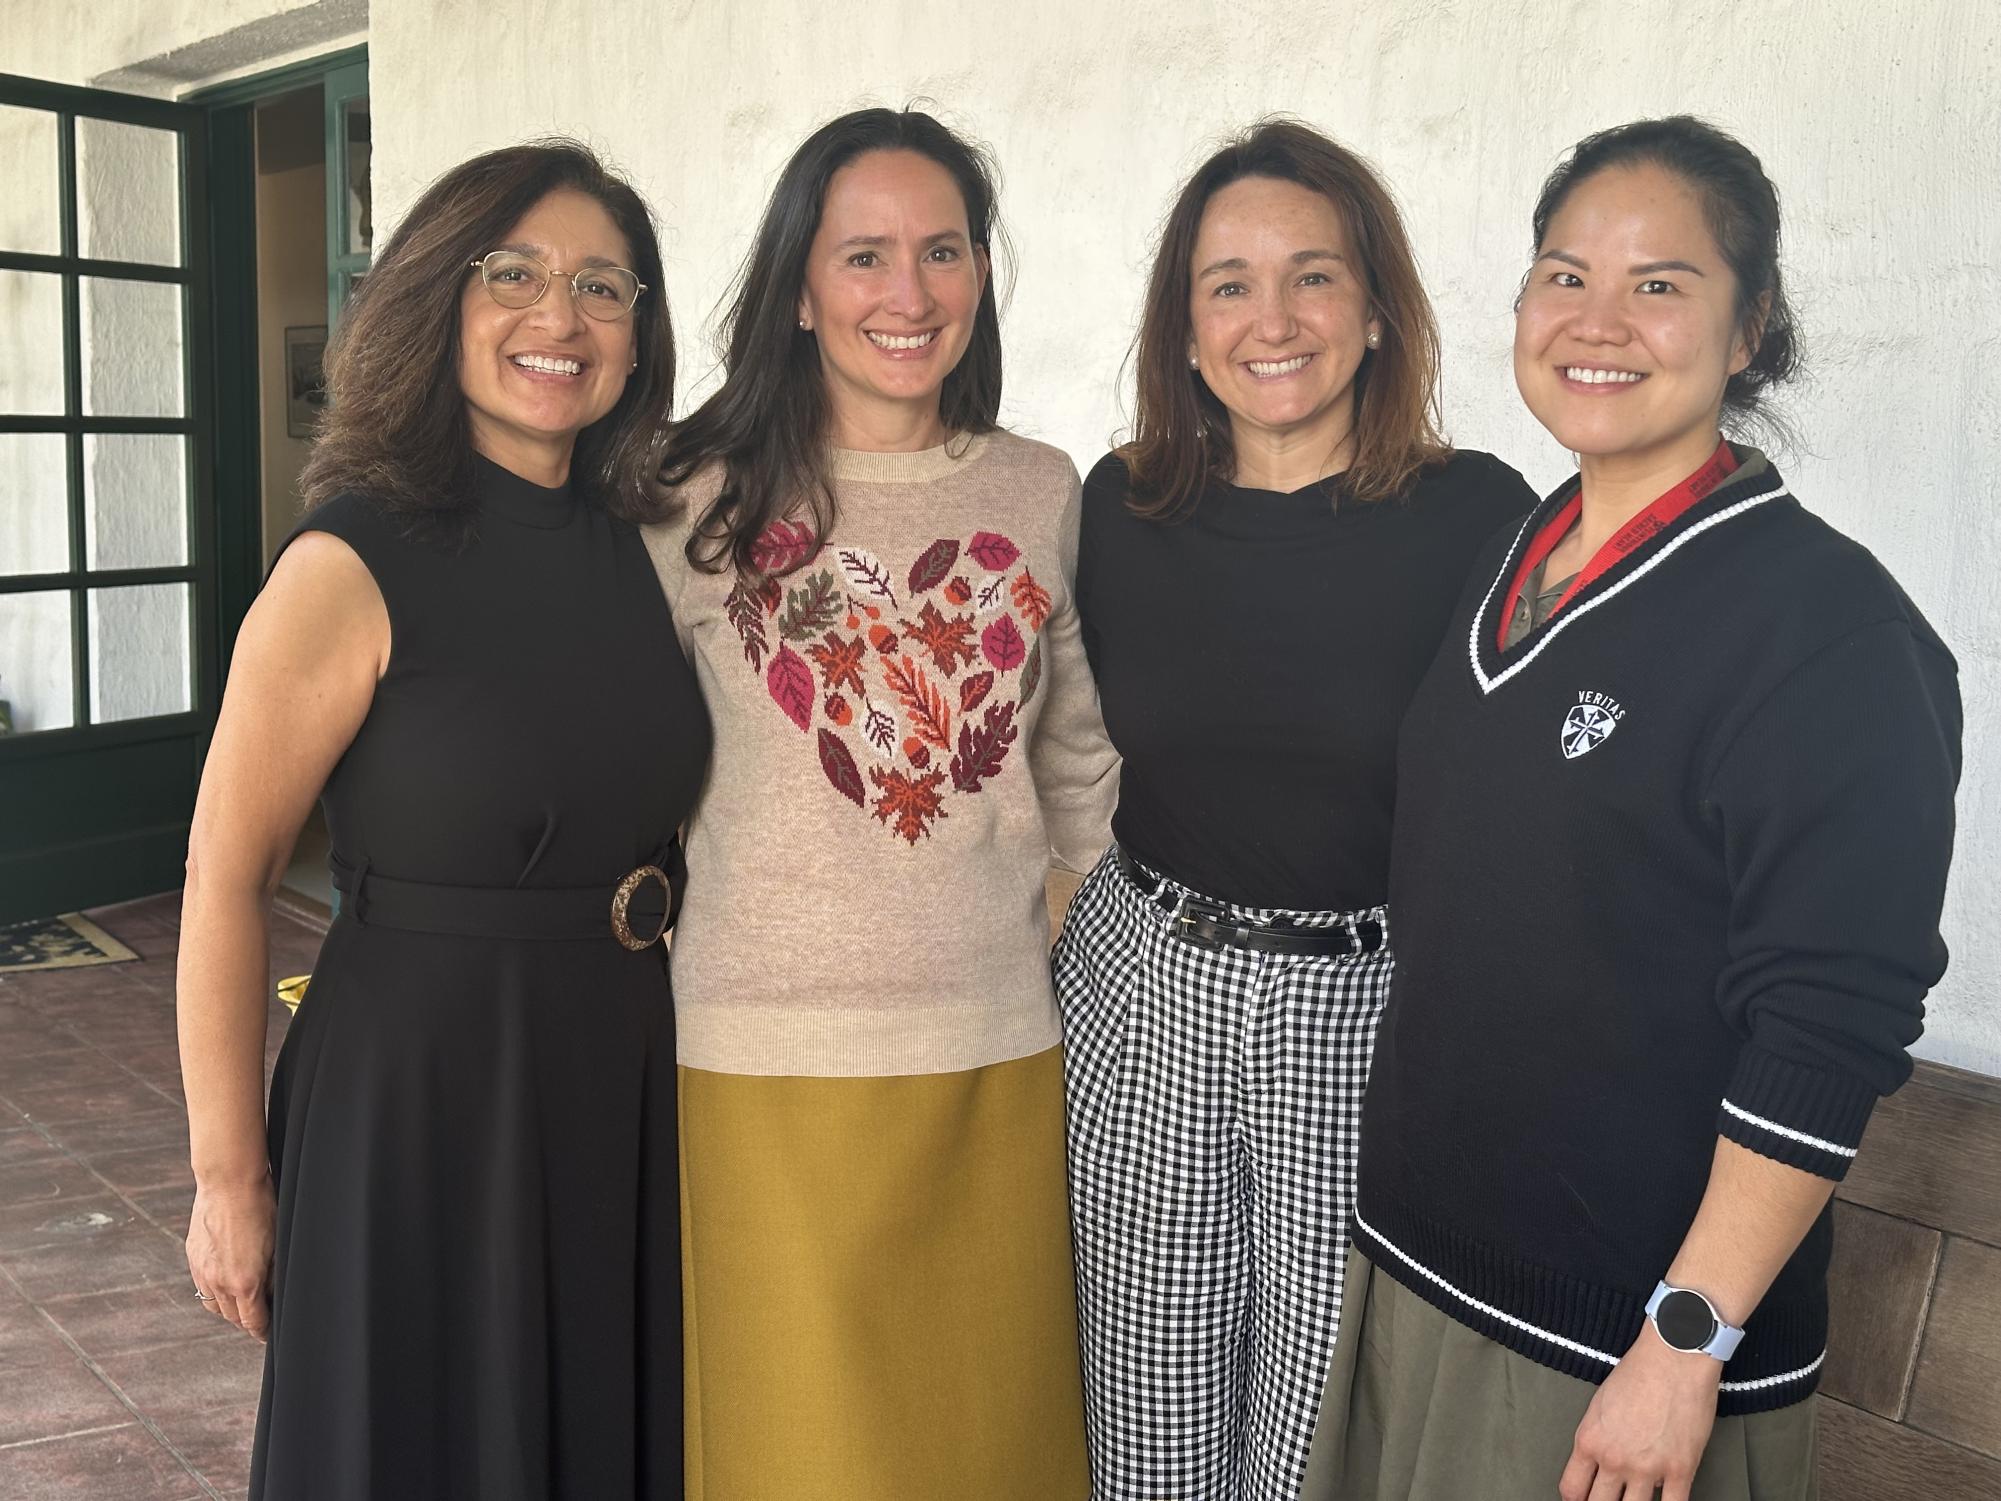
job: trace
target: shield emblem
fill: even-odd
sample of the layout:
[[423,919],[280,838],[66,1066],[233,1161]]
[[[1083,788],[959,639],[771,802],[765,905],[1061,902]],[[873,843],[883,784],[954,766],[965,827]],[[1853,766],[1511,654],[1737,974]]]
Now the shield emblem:
[[1581,703],[1572,707],[1566,716],[1561,730],[1561,744],[1565,759],[1574,759],[1590,751],[1610,736],[1619,721],[1606,709],[1595,704]]

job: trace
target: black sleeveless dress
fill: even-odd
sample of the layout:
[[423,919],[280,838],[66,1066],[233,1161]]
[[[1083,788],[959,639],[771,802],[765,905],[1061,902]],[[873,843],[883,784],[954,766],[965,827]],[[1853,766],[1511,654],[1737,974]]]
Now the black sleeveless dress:
[[[343,496],[300,525],[341,537],[369,567],[388,606],[392,655],[363,726],[324,789],[342,905],[277,1063],[268,1113],[278,1212],[272,1317],[250,1495],[263,1501],[657,1501],[682,1495],[682,1345],[674,1030],[664,948],[630,952],[611,933],[613,890],[634,867],[672,860],[674,835],[701,785],[711,726],[638,532],[561,490],[545,490],[480,460],[477,533],[463,547],[413,539],[367,502]],[[650,936],[662,918],[650,881],[633,901],[631,927]]]

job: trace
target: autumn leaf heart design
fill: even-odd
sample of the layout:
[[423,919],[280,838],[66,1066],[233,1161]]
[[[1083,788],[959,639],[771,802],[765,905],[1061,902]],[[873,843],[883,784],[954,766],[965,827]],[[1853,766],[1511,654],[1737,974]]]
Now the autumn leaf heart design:
[[805,525],[778,521],[765,529],[752,553],[763,580],[752,585],[739,578],[723,606],[750,668],[762,675],[771,700],[801,732],[810,735],[823,772],[833,789],[914,847],[947,812],[947,797],[976,795],[1003,770],[1018,737],[1017,715],[1037,693],[1043,669],[1040,636],[1052,603],[1013,542],[995,531],[935,540],[902,572],[863,547],[821,546]]

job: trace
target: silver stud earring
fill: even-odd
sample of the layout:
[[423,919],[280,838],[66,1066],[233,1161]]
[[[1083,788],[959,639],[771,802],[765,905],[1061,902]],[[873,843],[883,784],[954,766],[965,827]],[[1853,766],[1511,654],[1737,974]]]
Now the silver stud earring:
[[1376,349],[1380,347],[1381,340],[1380,333],[1371,331],[1366,338],[1367,346],[1371,349]]
[[1199,370],[1199,357],[1191,353],[1188,363],[1191,370]]
[[806,319],[800,318],[798,321],[798,326],[800,330],[805,331],[809,329],[809,325]]

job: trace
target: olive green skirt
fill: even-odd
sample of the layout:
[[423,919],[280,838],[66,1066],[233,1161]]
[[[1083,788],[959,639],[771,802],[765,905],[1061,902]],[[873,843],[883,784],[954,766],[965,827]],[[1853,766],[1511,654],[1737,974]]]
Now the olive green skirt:
[[1028,1058],[946,1075],[846,1078],[737,1076],[687,1068],[680,1070],[688,1501],[1081,1501],[1089,1492],[1066,1189],[1061,1049]]
[[[1552,1501],[1596,1385],[1541,1366],[1460,1324],[1376,1268],[1360,1251],[1350,1251],[1342,1322],[1300,1501]],[[1814,1501],[1815,1403],[1809,1400],[1779,1410],[1718,1419],[1693,1485],[1692,1501]]]

